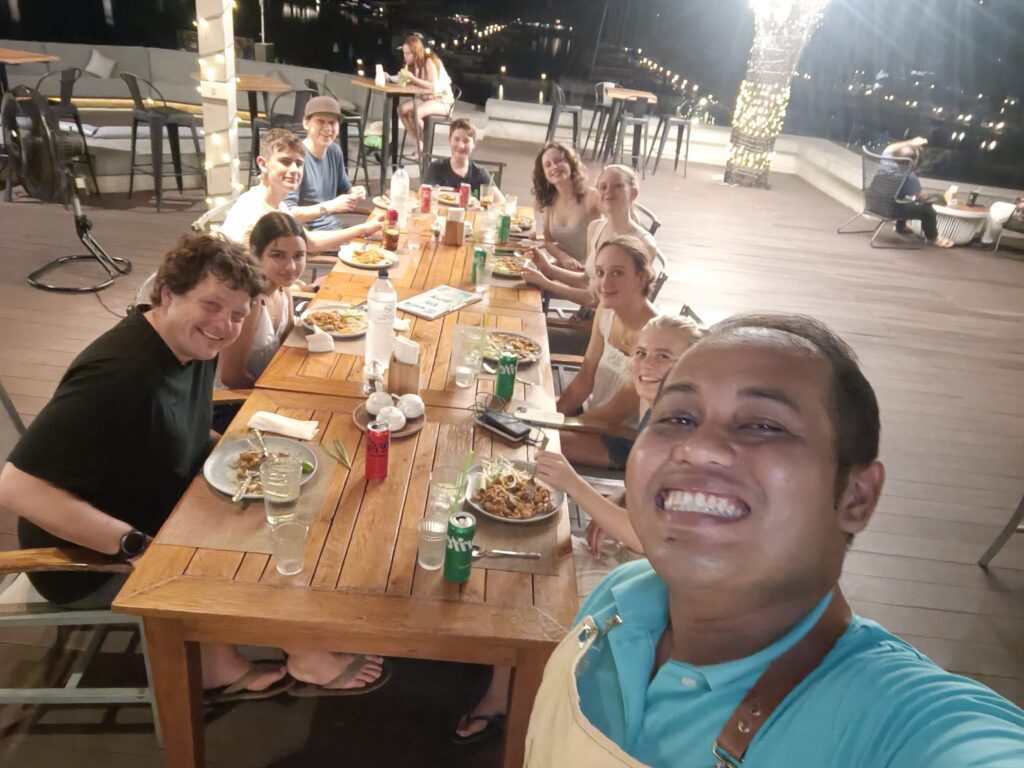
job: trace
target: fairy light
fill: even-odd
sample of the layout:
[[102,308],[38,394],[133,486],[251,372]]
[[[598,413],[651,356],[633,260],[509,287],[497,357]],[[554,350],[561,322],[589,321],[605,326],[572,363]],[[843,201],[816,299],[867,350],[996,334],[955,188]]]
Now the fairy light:
[[206,151],[204,165],[209,195],[206,202],[212,206],[220,205],[239,194],[238,122],[236,95],[237,78],[235,60],[233,10],[236,6],[233,0],[196,0],[196,11],[200,53],[199,64],[202,79],[199,88],[202,97],[204,136]]
[[755,32],[745,78],[741,84],[732,121],[730,153],[724,178],[729,183],[768,188],[768,175],[774,155],[774,144],[783,127],[791,90],[791,83],[805,45],[820,22],[825,7],[830,0],[748,0],[755,16]]

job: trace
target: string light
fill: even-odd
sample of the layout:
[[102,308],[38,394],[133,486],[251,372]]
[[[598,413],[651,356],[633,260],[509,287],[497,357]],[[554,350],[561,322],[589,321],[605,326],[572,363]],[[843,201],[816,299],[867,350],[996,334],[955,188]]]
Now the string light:
[[238,80],[235,72],[234,29],[232,12],[236,5],[234,0],[197,0],[196,7],[200,49],[203,55],[199,60],[202,81],[198,89],[203,96],[204,110],[205,139],[207,150],[204,164],[209,194],[207,204],[212,206],[220,205],[240,193],[238,174],[240,162],[238,156],[238,117],[233,98]]
[[783,127],[791,90],[791,83],[805,45],[820,22],[825,7],[830,0],[749,0],[755,15],[755,32],[745,78],[741,84],[732,123],[730,154],[725,173],[725,182],[768,188],[768,175],[774,155],[774,144]]

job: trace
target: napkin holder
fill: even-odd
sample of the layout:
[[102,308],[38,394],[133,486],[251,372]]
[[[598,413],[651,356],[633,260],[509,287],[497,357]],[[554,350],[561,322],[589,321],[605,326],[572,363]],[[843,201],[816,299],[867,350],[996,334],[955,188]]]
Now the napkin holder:
[[382,64],[376,64],[375,80],[375,84],[379,87],[384,87],[387,83],[387,77]]
[[464,220],[465,210],[460,208],[450,208],[448,214],[443,235],[443,241],[446,246],[460,246],[463,244],[465,235],[465,227]]
[[395,395],[410,394],[418,394],[420,388],[419,346],[416,342],[397,336],[394,355],[388,370],[388,392]]

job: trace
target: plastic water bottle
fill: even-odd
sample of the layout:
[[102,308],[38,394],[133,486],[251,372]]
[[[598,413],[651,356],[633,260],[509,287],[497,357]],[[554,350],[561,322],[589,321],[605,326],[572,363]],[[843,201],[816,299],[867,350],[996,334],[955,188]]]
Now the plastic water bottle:
[[367,371],[375,370],[382,374],[389,366],[395,343],[394,321],[396,316],[397,294],[389,280],[387,269],[381,269],[378,273],[378,278],[370,288],[367,298],[367,320],[368,324],[364,356]]
[[399,230],[406,230],[409,210],[410,190],[410,177],[403,167],[399,166],[393,173],[390,183],[390,196],[393,208],[399,212]]

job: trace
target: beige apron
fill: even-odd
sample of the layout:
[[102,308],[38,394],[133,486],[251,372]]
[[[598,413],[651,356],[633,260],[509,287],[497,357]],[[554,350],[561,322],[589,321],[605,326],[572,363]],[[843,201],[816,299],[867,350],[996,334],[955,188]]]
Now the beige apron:
[[593,619],[588,616],[581,621],[556,648],[548,661],[534,705],[527,735],[525,766],[531,768],[644,768],[644,764],[632,758],[591,724],[581,712],[576,684],[576,668],[599,635]]

